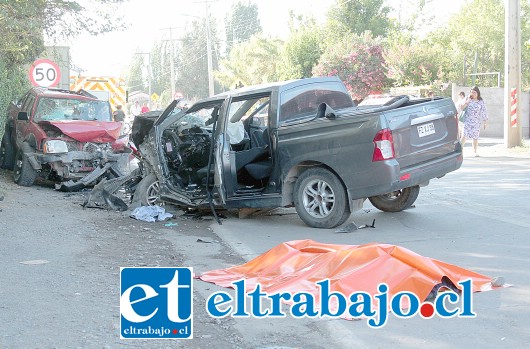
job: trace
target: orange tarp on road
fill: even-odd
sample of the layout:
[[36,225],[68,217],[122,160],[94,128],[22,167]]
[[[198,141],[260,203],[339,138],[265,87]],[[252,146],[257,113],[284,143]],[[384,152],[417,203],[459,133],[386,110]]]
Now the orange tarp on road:
[[316,283],[326,279],[330,279],[330,289],[334,292],[338,291],[345,295],[362,291],[374,295],[378,293],[378,285],[385,282],[389,287],[389,297],[403,291],[415,293],[420,300],[425,300],[435,285],[440,284],[444,276],[450,279],[454,285],[458,286],[458,282],[473,279],[473,292],[492,290],[491,278],[457,266],[419,255],[405,248],[393,245],[373,243],[362,245],[340,245],[319,243],[311,240],[299,240],[280,244],[263,254],[243,265],[206,272],[199,277],[203,281],[209,282],[225,287],[233,287],[231,283],[245,278],[247,291],[252,291],[259,282],[263,292],[274,293],[287,292],[291,294],[297,292],[307,292],[317,296],[319,290]]

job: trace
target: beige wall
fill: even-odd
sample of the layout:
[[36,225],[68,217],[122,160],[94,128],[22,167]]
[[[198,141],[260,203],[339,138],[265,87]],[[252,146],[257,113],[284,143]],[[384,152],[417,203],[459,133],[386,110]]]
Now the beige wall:
[[[481,130],[480,136],[484,137],[504,137],[504,88],[480,88],[481,95],[486,105],[489,120],[487,130]],[[522,123],[522,134],[523,138],[530,138],[530,92],[523,92],[520,97],[518,106]],[[457,102],[459,92],[462,91],[468,95],[471,87],[458,86],[453,83],[452,90],[452,95],[453,101]]]

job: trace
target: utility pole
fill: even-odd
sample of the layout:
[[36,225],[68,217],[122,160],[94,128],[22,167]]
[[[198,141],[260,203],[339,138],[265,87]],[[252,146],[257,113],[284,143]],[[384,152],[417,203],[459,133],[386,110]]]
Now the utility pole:
[[504,142],[507,148],[509,148],[521,145],[522,139],[521,116],[520,110],[521,80],[521,29],[520,6],[520,0],[505,0],[505,57],[504,112]]
[[206,1],[206,18],[207,40],[207,56],[208,74],[209,96],[213,96],[215,93],[214,89],[213,70],[212,56],[211,41],[210,29],[209,8],[209,3],[210,2]]

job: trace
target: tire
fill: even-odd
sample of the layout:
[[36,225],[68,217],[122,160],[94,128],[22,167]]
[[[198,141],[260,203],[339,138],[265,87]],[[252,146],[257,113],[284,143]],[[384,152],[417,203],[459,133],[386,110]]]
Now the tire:
[[0,168],[12,170],[14,166],[15,156],[15,150],[13,146],[10,141],[7,129],[2,138],[0,145]]
[[346,190],[341,182],[333,173],[326,169],[318,167],[314,167],[302,173],[295,183],[294,192],[294,202],[297,213],[304,223],[311,227],[318,228],[333,228],[345,222],[351,214],[348,203]]
[[30,153],[34,151],[27,143],[23,143],[21,148],[18,151],[16,156],[15,161],[13,172],[14,181],[19,185],[28,187],[32,186],[37,176],[37,172],[31,165],[29,161],[28,156],[24,153]]
[[404,210],[410,207],[414,203],[418,196],[420,190],[419,186],[413,186],[382,195],[371,197],[369,199],[373,206],[382,211],[387,212],[399,212]]
[[159,204],[160,188],[158,180],[155,174],[151,173],[140,181],[137,186],[134,193],[133,198],[133,202],[137,202],[144,206],[153,206]]

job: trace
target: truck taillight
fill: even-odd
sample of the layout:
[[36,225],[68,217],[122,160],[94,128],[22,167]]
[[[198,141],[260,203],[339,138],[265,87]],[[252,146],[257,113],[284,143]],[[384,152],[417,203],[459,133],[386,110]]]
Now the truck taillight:
[[395,157],[392,133],[390,129],[381,129],[375,136],[373,140],[375,146],[373,156],[373,161],[381,161],[391,159]]

